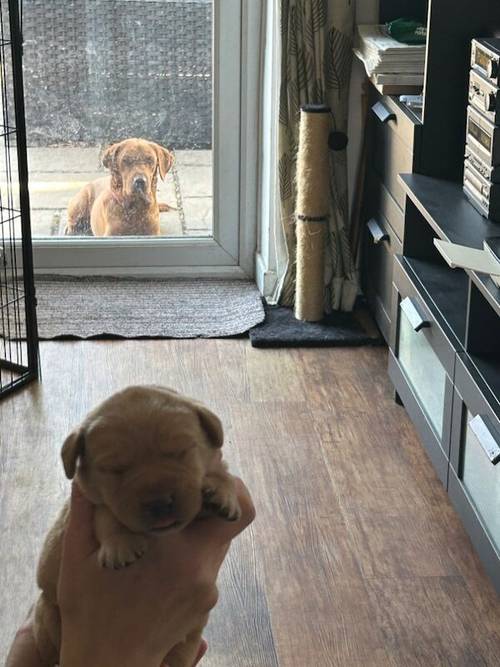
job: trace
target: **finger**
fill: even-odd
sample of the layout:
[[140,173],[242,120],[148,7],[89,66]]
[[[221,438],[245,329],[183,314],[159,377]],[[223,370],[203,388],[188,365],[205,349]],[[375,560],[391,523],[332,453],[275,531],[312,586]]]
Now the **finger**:
[[11,647],[5,663],[5,667],[18,667],[21,665],[24,667],[37,667],[42,664],[40,655],[36,643],[32,626],[26,626],[18,631]]
[[196,658],[193,667],[195,667],[201,660],[204,656],[207,651],[208,647],[206,640],[202,638],[200,643],[200,647]]
[[[203,637],[200,642],[198,653],[193,664],[193,667],[196,667],[206,653],[208,648],[208,644]],[[167,657],[160,667],[169,667],[168,656]]]
[[72,487],[69,518],[65,533],[63,544],[63,553],[65,558],[81,560],[95,552],[99,548],[94,535],[93,520],[94,509],[92,503],[84,496],[76,482],[73,482]]

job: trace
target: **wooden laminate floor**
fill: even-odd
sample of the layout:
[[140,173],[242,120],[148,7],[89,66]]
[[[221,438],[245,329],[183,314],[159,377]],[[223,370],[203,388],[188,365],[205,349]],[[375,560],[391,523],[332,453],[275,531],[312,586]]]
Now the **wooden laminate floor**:
[[404,410],[394,403],[386,371],[386,353],[382,348],[286,350],[252,350],[247,340],[154,341],[42,343],[43,381],[0,403],[0,593],[0,656],[4,655],[15,629],[34,596],[34,570],[40,543],[68,488],[59,459],[59,448],[66,433],[93,405],[118,388],[137,382],[160,382],[208,402],[221,416],[226,426],[226,456],[233,470],[245,478],[253,493],[259,516],[251,528],[234,544],[220,578],[221,597],[206,633],[211,649],[203,664],[207,667],[307,667],[500,666],[500,602],[481,567],[458,518],[439,483]]

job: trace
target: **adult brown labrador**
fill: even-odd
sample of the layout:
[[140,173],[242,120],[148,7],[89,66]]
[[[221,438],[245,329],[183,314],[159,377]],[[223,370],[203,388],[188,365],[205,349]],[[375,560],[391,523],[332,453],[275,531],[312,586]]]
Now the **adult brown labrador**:
[[109,146],[103,154],[102,164],[111,171],[110,176],[97,179],[87,184],[73,197],[68,206],[68,219],[65,235],[124,236],[160,235],[159,212],[171,210],[168,204],[158,204],[156,194],[158,173],[163,181],[173,163],[173,154],[158,144],[139,138],[131,138]]

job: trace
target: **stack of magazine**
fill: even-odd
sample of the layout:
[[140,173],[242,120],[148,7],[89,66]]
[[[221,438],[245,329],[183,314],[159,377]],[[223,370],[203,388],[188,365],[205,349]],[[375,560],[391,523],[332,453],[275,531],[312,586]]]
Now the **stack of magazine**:
[[385,94],[415,93],[419,92],[423,86],[425,65],[425,45],[405,44],[396,40],[388,34],[384,25],[358,25],[355,54],[364,63],[367,74],[379,90]]

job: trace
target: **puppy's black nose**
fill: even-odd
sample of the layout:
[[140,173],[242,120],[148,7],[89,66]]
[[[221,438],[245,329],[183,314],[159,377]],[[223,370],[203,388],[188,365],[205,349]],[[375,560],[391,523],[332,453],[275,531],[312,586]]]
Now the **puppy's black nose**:
[[145,178],[142,176],[138,176],[134,178],[134,189],[141,191],[145,191],[147,183]]
[[152,519],[155,520],[160,520],[167,517],[171,514],[173,507],[173,503],[172,499],[168,498],[159,498],[142,504],[143,511]]

